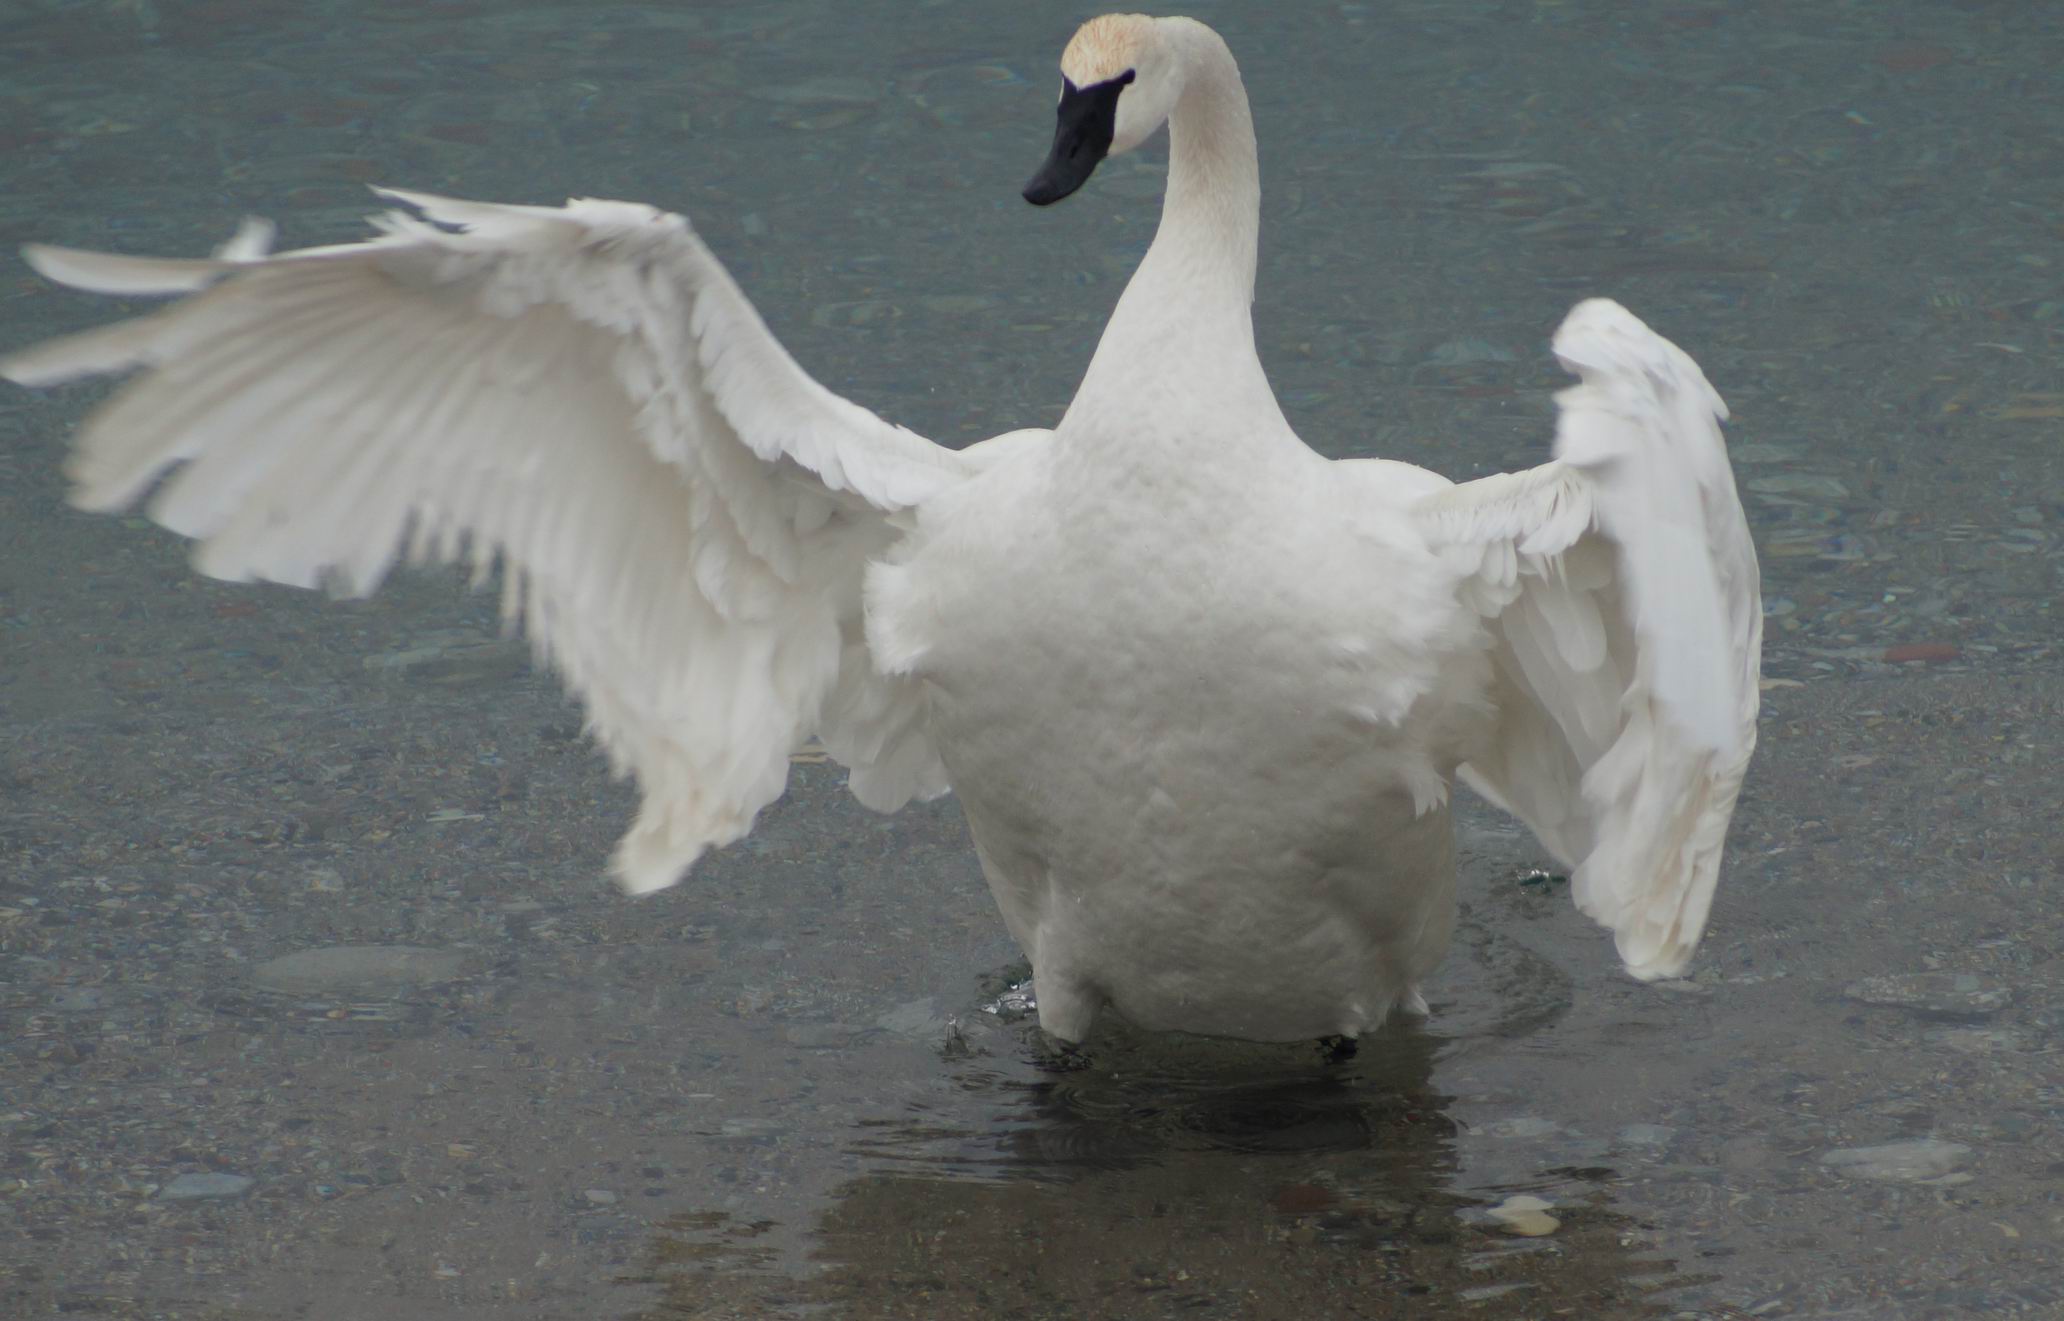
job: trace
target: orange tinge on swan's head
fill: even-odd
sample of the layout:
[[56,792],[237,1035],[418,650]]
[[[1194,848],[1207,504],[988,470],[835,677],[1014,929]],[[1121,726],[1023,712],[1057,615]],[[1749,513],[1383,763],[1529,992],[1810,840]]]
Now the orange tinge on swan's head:
[[1116,78],[1139,62],[1141,49],[1154,21],[1150,16],[1139,14],[1110,14],[1093,18],[1081,26],[1070,41],[1061,58],[1061,73],[1076,86],[1085,88]]

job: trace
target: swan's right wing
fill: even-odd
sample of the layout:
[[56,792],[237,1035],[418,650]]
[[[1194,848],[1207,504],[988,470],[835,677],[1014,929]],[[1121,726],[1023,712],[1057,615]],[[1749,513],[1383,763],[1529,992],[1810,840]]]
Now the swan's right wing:
[[876,674],[859,627],[863,565],[897,535],[890,518],[980,467],[827,391],[796,365],[683,218],[620,202],[575,201],[562,208],[504,207],[393,193],[423,214],[389,213],[371,242],[266,255],[265,235],[249,228],[212,260],[164,261],[31,247],[28,260],[52,279],[102,293],[190,295],[159,312],[10,355],[0,372],[27,385],[143,369],[83,425],[70,466],[74,504],[97,511],[126,507],[177,467],[149,504],[155,520],[198,541],[195,564],[209,575],[370,593],[405,549],[417,558],[469,558],[481,575],[503,560],[505,614],[564,676],[617,769],[637,776],[644,806],[613,867],[634,892],[671,885],[705,848],[734,841],[784,788],[790,751],[812,731],[852,770],[855,793],[882,809],[946,788],[913,681]]
[[1413,512],[1429,544],[1461,574],[1461,595],[1482,615],[1490,635],[1496,724],[1460,770],[1471,785],[1519,817],[1572,872],[1572,894],[1580,909],[1614,931],[1627,970],[1644,979],[1680,974],[1698,943],[1713,896],[1726,832],[1756,735],[1761,617],[1757,562],[1718,426],[1725,408],[1692,360],[1615,303],[1593,299],[1574,310],[1554,339],[1555,352],[1582,382],[1562,392],[1554,463],[1473,481],[1421,498]]

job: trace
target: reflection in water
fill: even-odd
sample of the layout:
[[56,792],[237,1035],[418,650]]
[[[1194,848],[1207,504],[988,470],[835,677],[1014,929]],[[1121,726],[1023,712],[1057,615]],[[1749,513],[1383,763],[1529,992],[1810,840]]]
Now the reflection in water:
[[[953,1118],[916,1105],[909,1116],[866,1125],[855,1146],[873,1157],[950,1174],[1055,1178],[1076,1170],[1122,1170],[1165,1164],[1170,1158],[1215,1152],[1267,1154],[1427,1150],[1430,1140],[1452,1137],[1452,1127],[1438,1112],[1445,1099],[1428,1093],[1435,1040],[1413,1029],[1391,1030],[1370,1041],[1353,1061],[1327,1064],[1317,1046],[1276,1046],[1136,1033],[1115,1021],[1099,1028],[1083,1052],[1042,1056],[1036,1066],[1011,1074],[986,1061],[959,1074],[960,1091],[987,1094],[987,1132],[957,1129]],[[1015,1039],[1038,1053],[1038,1033],[1026,1024]]]
[[821,1308],[850,1317],[1242,1316],[1297,1317],[1464,1314],[1554,1313],[1606,1318],[1666,1315],[1651,1294],[1686,1282],[1671,1265],[1623,1245],[1631,1222],[1607,1209],[1607,1193],[1560,1201],[1552,1238],[1509,1234],[1478,1201],[1452,1192],[1457,1126],[1430,1080],[1446,1041],[1408,1024],[1370,1038],[1353,1061],[1328,1065],[1315,1049],[1160,1039],[1102,1030],[1081,1059],[1043,1059],[1034,1029],[1019,1029],[1012,1063],[992,1058],[952,1064],[960,1104],[913,1106],[908,1114],[863,1125],[853,1143],[876,1168],[842,1186],[812,1232],[814,1270],[801,1279],[775,1274],[758,1225],[705,1216],[672,1221],[655,1244],[649,1276],[664,1292],[648,1319],[801,1313]]

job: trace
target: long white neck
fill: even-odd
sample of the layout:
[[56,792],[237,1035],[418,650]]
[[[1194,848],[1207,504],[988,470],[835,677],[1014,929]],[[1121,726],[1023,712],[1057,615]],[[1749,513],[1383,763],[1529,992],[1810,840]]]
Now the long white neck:
[[1226,409],[1275,412],[1273,397],[1255,355],[1251,314],[1259,229],[1259,176],[1252,118],[1238,68],[1224,41],[1201,23],[1161,20],[1180,65],[1180,91],[1169,120],[1170,164],[1162,218],[1153,243],[1116,306],[1069,414],[1087,410],[1103,421],[1130,408],[1151,407],[1162,420],[1223,417]]

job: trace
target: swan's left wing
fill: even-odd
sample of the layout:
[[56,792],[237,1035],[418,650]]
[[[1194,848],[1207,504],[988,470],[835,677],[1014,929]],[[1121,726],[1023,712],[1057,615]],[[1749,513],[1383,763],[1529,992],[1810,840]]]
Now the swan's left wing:
[[1692,359],[1613,302],[1593,299],[1577,306],[1554,337],[1555,354],[1582,382],[1562,392],[1554,461],[1534,470],[1473,481],[1423,498],[1413,510],[1428,541],[1462,576],[1462,595],[1484,618],[1491,636],[1497,720],[1487,744],[1471,750],[1460,772],[1470,785],[1517,815],[1572,872],[1572,894],[1580,909],[1611,929],[1629,972],[1643,980],[1679,975],[1697,946],[1711,904],[1726,832],[1756,736],[1761,616],[1757,561],[1719,430],[1725,407]]
[[643,807],[613,866],[633,891],[671,885],[705,849],[735,841],[784,789],[792,749],[812,731],[852,772],[852,791],[881,810],[946,788],[916,682],[877,673],[861,632],[863,568],[898,536],[900,514],[981,467],[832,394],[790,358],[685,219],[640,205],[583,199],[558,208],[510,207],[391,192],[422,214],[388,213],[374,241],[267,255],[266,233],[250,226],[211,260],[171,261],[32,247],[28,259],[53,279],[106,294],[188,295],[160,311],[0,358],[0,374],[29,385],[140,368],[84,425],[70,466],[74,503],[93,510],[121,509],[155,487],[151,516],[197,541],[196,566],[212,575],[370,593],[401,555],[503,566],[504,608],[585,705],[590,726],[618,769],[638,777]]

